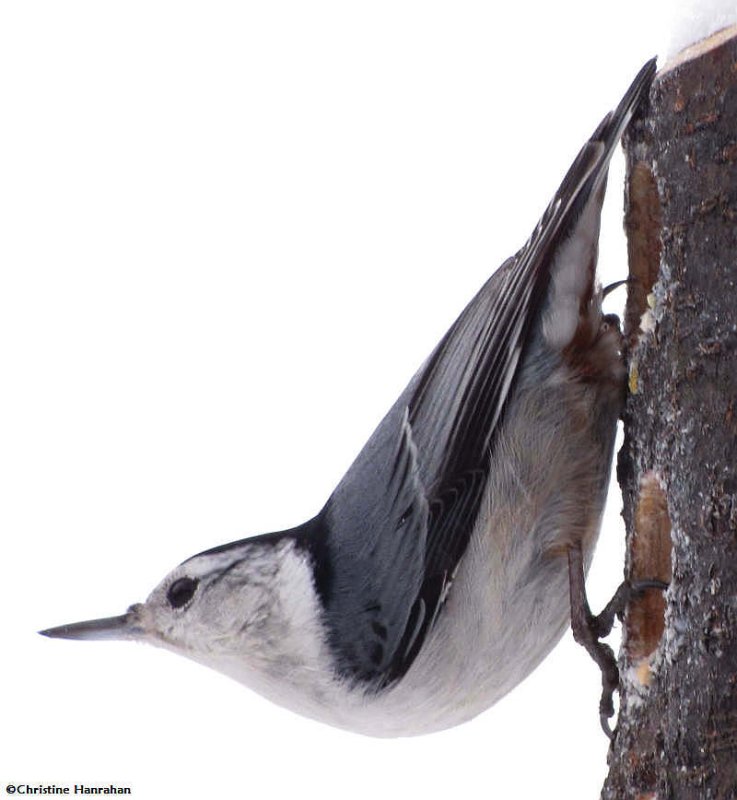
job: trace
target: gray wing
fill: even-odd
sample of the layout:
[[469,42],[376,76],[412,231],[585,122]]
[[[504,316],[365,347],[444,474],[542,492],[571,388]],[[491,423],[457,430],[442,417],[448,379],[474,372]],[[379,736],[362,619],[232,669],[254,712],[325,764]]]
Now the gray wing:
[[374,433],[329,500],[321,516],[321,564],[317,586],[324,606],[330,644],[340,672],[347,678],[382,687],[402,676],[412,663],[442,605],[472,532],[493,458],[494,440],[529,332],[544,301],[551,263],[558,243],[570,232],[587,200],[603,186],[610,157],[637,104],[647,92],[655,70],[654,60],[643,68],[616,110],[605,118],[579,154],[527,244],[489,279],[455,322]]

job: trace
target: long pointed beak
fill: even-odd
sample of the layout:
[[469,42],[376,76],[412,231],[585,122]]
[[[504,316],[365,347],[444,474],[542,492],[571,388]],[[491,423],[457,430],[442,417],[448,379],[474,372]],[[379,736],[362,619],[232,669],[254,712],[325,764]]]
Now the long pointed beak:
[[142,607],[139,603],[130,607],[126,613],[119,616],[90,620],[67,624],[39,631],[40,634],[51,638],[57,638],[87,640],[112,640],[139,639],[143,637],[144,631],[141,625],[139,612]]

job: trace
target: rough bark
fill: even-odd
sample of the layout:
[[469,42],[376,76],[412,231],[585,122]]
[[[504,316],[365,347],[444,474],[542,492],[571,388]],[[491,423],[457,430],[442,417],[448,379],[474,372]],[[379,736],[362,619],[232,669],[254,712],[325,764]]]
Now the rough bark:
[[653,590],[631,604],[626,617],[620,664],[622,676],[619,723],[610,754],[610,771],[601,795],[606,799],[737,798],[737,37],[737,29],[712,38],[657,76],[645,114],[632,126],[626,144],[628,165],[626,217],[632,274],[625,325],[630,361],[630,390],[625,419],[625,442],[619,456],[619,477],[623,492],[628,545],[627,572],[629,578],[657,578],[671,582],[666,595]]

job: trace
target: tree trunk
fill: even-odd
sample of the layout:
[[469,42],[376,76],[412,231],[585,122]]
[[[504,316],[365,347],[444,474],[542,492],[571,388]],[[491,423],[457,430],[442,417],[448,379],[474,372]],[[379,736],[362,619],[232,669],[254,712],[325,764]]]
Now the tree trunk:
[[626,572],[630,579],[656,578],[671,582],[666,594],[653,589],[631,604],[625,619],[621,661],[621,711],[602,797],[648,800],[675,798],[737,798],[737,227],[737,28],[711,37],[657,77],[652,89],[649,108],[627,135],[627,227],[632,276],[624,327],[630,361],[630,392],[625,415],[625,443],[619,455],[619,479],[623,491],[628,550]]

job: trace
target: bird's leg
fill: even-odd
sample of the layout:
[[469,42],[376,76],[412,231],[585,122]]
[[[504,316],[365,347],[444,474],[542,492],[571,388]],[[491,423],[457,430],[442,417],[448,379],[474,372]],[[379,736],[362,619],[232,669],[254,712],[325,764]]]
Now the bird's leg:
[[663,590],[667,588],[667,584],[657,580],[644,580],[631,583],[625,581],[619,586],[614,595],[599,615],[592,615],[586,595],[583,556],[581,546],[571,546],[568,551],[569,581],[572,631],[575,641],[583,646],[601,669],[602,677],[602,692],[599,709],[601,727],[609,738],[613,739],[613,733],[609,724],[609,719],[614,713],[613,696],[619,685],[619,671],[612,649],[600,639],[611,632],[615,617],[621,617],[630,599],[639,595],[645,590],[653,588]]
[[611,740],[613,736],[608,720],[614,714],[613,695],[619,684],[619,673],[613,650],[599,639],[610,631],[617,611],[614,601],[621,602],[619,589],[600,617],[595,617],[591,612],[586,595],[583,556],[581,546],[571,546],[568,551],[569,581],[572,631],[575,641],[585,647],[588,652],[600,668],[602,675],[602,693],[599,706],[600,722],[605,733]]

